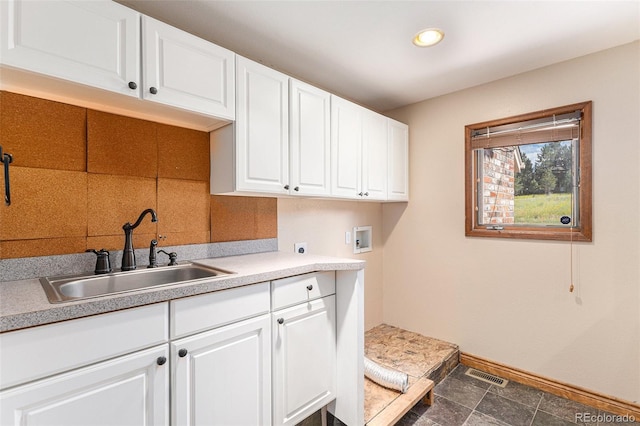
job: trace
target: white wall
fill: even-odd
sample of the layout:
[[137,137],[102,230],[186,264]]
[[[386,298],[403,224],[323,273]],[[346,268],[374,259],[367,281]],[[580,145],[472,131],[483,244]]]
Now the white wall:
[[[629,401],[640,401],[640,42],[626,45],[395,110],[390,115],[410,125],[411,200],[408,205],[392,204],[383,206],[384,257],[383,262],[383,322],[457,343],[462,351]],[[464,237],[464,125],[580,102],[593,100],[593,217],[594,241],[575,245],[574,293],[570,293],[570,245],[564,242],[551,242]]]
[[[308,253],[331,256],[355,258],[366,261],[365,274],[365,329],[372,328],[382,322],[382,226],[382,207],[380,203],[292,198],[280,198],[278,202],[278,248],[282,251],[294,251],[294,242],[308,242]],[[353,226],[372,226],[372,237],[373,251],[354,255],[352,245],[345,245],[345,232],[351,232],[353,241]]]

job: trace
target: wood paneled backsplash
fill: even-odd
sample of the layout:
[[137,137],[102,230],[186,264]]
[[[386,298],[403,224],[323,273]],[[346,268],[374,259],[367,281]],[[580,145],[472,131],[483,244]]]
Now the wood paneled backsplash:
[[162,235],[161,246],[255,239],[277,237],[277,203],[275,198],[260,198],[211,196],[209,192],[209,137],[208,133],[107,113],[4,91],[0,91],[0,145],[15,158],[11,168],[12,206],[0,206],[0,258],[9,258],[78,253],[89,248],[115,250],[122,250],[124,243],[122,224],[135,221],[144,208],[154,208],[159,216],[157,224],[146,220],[134,231],[134,246],[138,248],[148,247],[150,240]]

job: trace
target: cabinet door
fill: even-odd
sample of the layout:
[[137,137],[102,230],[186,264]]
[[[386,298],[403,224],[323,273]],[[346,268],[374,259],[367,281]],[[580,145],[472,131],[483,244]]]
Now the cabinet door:
[[[0,334],[0,389],[4,389],[89,365],[164,343],[168,340],[168,303],[158,303],[139,307],[18,330]],[[42,360],[45,353],[47,360]]]
[[273,338],[272,339],[274,359],[273,367],[274,393],[274,425],[294,425],[334,399],[336,390],[336,332],[335,297],[333,295],[272,313]]
[[399,201],[408,201],[409,197],[409,156],[408,125],[389,119],[389,144],[388,165],[389,169],[388,176],[388,200]]
[[173,342],[171,348],[174,372],[172,385],[173,425],[245,426],[266,425],[271,424],[270,335],[270,315],[266,314],[261,316]]
[[0,2],[0,61],[5,65],[133,96],[139,97],[138,86],[140,82],[140,14],[115,2],[6,0]]
[[235,119],[235,53],[202,39],[144,15],[142,21],[143,31],[144,84],[142,95],[144,99],[190,110],[212,116],[229,119]]
[[357,105],[332,95],[331,100],[331,195],[336,197],[359,198],[358,194],[361,192],[361,155],[362,133],[362,108]]
[[387,199],[387,172],[388,150],[388,118],[371,111],[366,111],[363,115],[362,158],[362,199],[383,200]]
[[[118,358],[0,392],[0,424],[7,426],[52,425],[76,426],[97,425],[146,425],[169,425],[168,406],[169,402],[168,345],[165,345]],[[157,361],[163,357],[165,362]]]
[[290,79],[290,193],[294,195],[330,195],[330,94],[322,90],[296,80]]
[[288,152],[289,143],[288,113],[288,76],[262,65],[238,56],[236,64],[237,76],[236,147],[236,189],[240,191],[266,192],[276,194],[287,194],[289,185]]

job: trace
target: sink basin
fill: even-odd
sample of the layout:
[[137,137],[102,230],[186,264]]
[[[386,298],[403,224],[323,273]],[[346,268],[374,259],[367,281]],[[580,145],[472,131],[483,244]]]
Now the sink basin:
[[48,298],[51,303],[57,303],[102,296],[131,291],[198,280],[210,279],[232,274],[232,272],[206,267],[190,263],[173,266],[169,266],[157,268],[151,268],[125,272],[117,272],[100,275],[83,275],[52,277],[42,277],[40,281]]

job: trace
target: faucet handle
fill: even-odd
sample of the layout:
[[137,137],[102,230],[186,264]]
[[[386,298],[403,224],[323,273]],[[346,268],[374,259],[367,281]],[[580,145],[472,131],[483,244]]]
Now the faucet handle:
[[103,248],[98,251],[94,249],[88,249],[84,252],[92,252],[99,256],[104,255],[109,255],[110,253],[106,250]]

